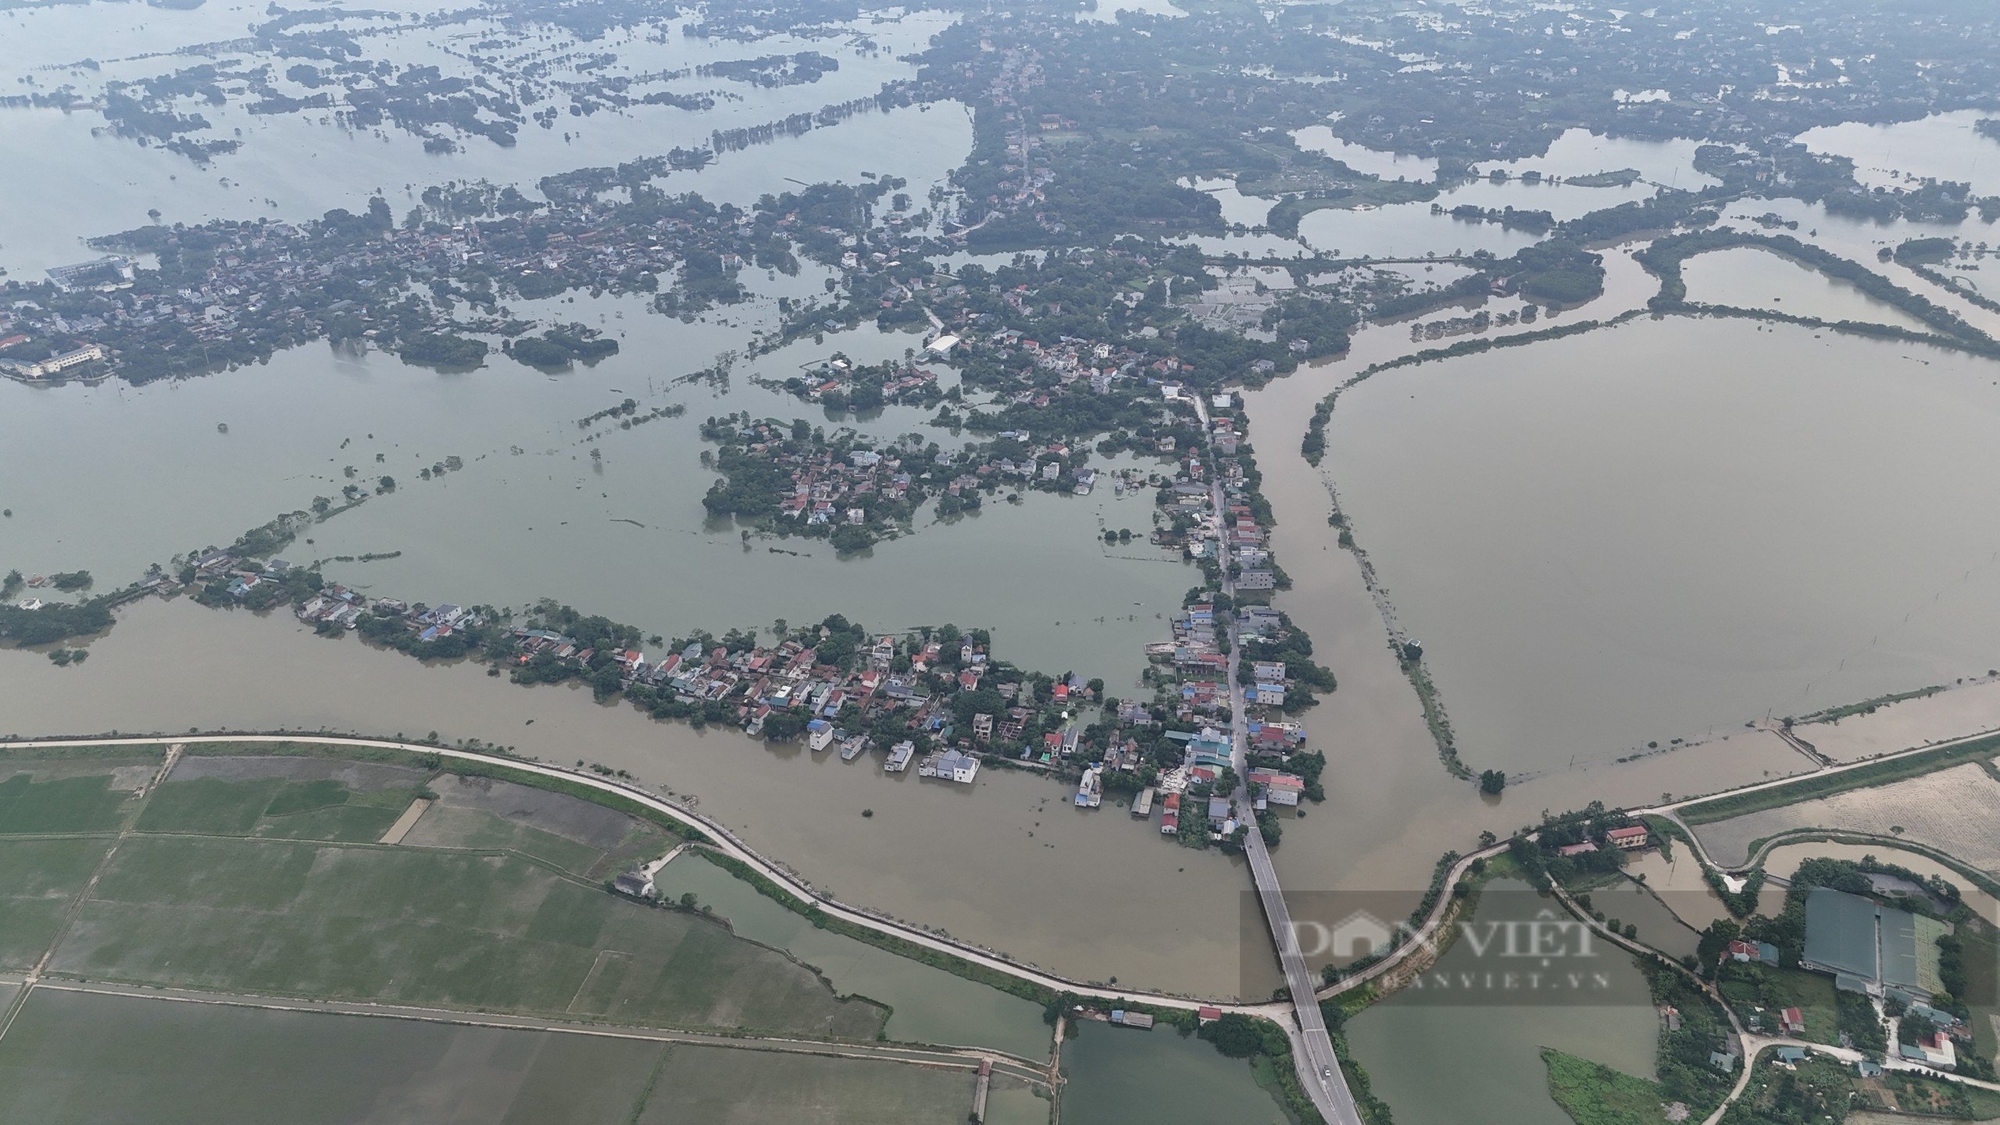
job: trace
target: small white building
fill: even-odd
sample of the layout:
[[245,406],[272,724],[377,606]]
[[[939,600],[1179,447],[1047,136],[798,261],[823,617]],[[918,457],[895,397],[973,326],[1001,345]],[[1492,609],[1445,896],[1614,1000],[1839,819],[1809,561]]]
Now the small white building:
[[979,761],[975,756],[952,749],[925,758],[918,768],[919,776],[932,777],[964,784],[972,784],[979,769]]

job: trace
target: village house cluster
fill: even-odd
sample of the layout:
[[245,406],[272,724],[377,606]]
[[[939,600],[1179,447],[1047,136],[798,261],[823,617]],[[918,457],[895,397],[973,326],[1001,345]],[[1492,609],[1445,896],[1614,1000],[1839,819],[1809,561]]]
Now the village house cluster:
[[[340,210],[309,222],[215,220],[197,227],[146,227],[98,240],[101,247],[159,255],[159,269],[142,269],[122,254],[54,269],[46,286],[9,283],[0,337],[28,337],[0,349],[17,377],[46,377],[85,363],[75,353],[92,346],[124,376],[138,381],[256,359],[319,336],[368,339],[429,363],[418,338],[464,331],[499,332],[527,328],[493,319],[454,320],[449,295],[489,307],[503,296],[547,297],[578,287],[604,291],[660,291],[675,312],[739,296],[733,276],[755,258],[789,254],[788,233],[851,238],[851,233],[785,215],[758,215],[686,195],[636,213],[629,205],[602,201],[589,191],[552,191],[553,205],[513,194],[433,189],[424,196],[429,207],[397,226],[380,198],[360,217]],[[5,353],[38,339],[55,350],[28,361]],[[460,205],[485,217],[457,217]]]

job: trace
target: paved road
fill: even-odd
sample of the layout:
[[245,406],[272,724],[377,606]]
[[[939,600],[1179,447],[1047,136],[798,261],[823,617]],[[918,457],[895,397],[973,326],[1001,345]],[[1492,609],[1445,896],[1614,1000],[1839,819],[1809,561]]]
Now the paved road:
[[1206,1006],[1269,1018],[1280,1018],[1284,1004],[1218,1001],[1132,989],[1112,989],[1077,981],[837,900],[821,892],[789,870],[749,848],[721,823],[633,784],[535,760],[391,740],[294,733],[282,735],[230,735],[0,741],[0,750],[121,745],[146,746],[196,742],[247,744],[293,742],[390,749],[454,759],[489,763],[618,795],[697,830],[720,853],[737,859],[796,899],[813,904],[828,915],[1056,990],[1096,1000],[1135,1000],[1158,1006],[1188,1010]]
[[[1224,632],[1230,643],[1227,676],[1231,702],[1232,767],[1238,780],[1233,799],[1248,828],[1244,845],[1259,900],[1270,928],[1292,1002],[1297,1027],[1289,1030],[1300,1084],[1328,1125],[1362,1125],[1358,1110],[1341,1068],[1318,1004],[1318,978],[1302,955],[1277,873],[1255,818],[1248,787],[1247,710],[1242,685],[1237,681],[1241,651],[1234,613],[1222,614]],[[1209,488],[1218,530],[1226,549],[1227,503],[1218,473]],[[1206,403],[1197,393],[1193,401],[1213,453],[1213,434]],[[1233,597],[1235,592],[1226,557],[1221,568],[1223,592]]]

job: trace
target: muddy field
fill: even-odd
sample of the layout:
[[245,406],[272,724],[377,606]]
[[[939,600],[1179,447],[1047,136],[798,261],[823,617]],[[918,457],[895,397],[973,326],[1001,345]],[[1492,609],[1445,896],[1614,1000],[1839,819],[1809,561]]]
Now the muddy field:
[[440,808],[465,808],[488,812],[518,824],[527,824],[599,850],[614,849],[634,828],[634,819],[623,813],[574,797],[487,778],[444,775],[433,784]]
[[423,782],[429,772],[382,763],[351,761],[334,758],[274,755],[226,755],[222,756],[187,756],[179,760],[170,776],[170,781],[179,782],[211,778],[234,782],[277,778],[302,781],[334,780],[359,793],[412,787]]
[[2000,819],[2000,785],[1981,763],[1973,763],[1886,785],[1853,791],[1701,825],[1694,829],[1715,862],[1731,866],[1747,863],[1753,842],[1797,829],[1826,828],[1891,836],[1941,849],[1983,870],[2000,873],[2000,836],[1992,828]]

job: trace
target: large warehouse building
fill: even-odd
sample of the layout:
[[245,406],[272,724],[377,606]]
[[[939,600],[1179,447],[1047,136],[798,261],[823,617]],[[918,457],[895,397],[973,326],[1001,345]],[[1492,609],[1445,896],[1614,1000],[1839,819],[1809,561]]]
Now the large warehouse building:
[[1806,938],[1801,966],[1833,974],[1838,988],[1878,995],[1891,988],[1922,1000],[1943,989],[1938,973],[1939,952],[1935,939],[1946,931],[1943,923],[1876,903],[1869,899],[1820,886],[1809,891],[1806,903]]

